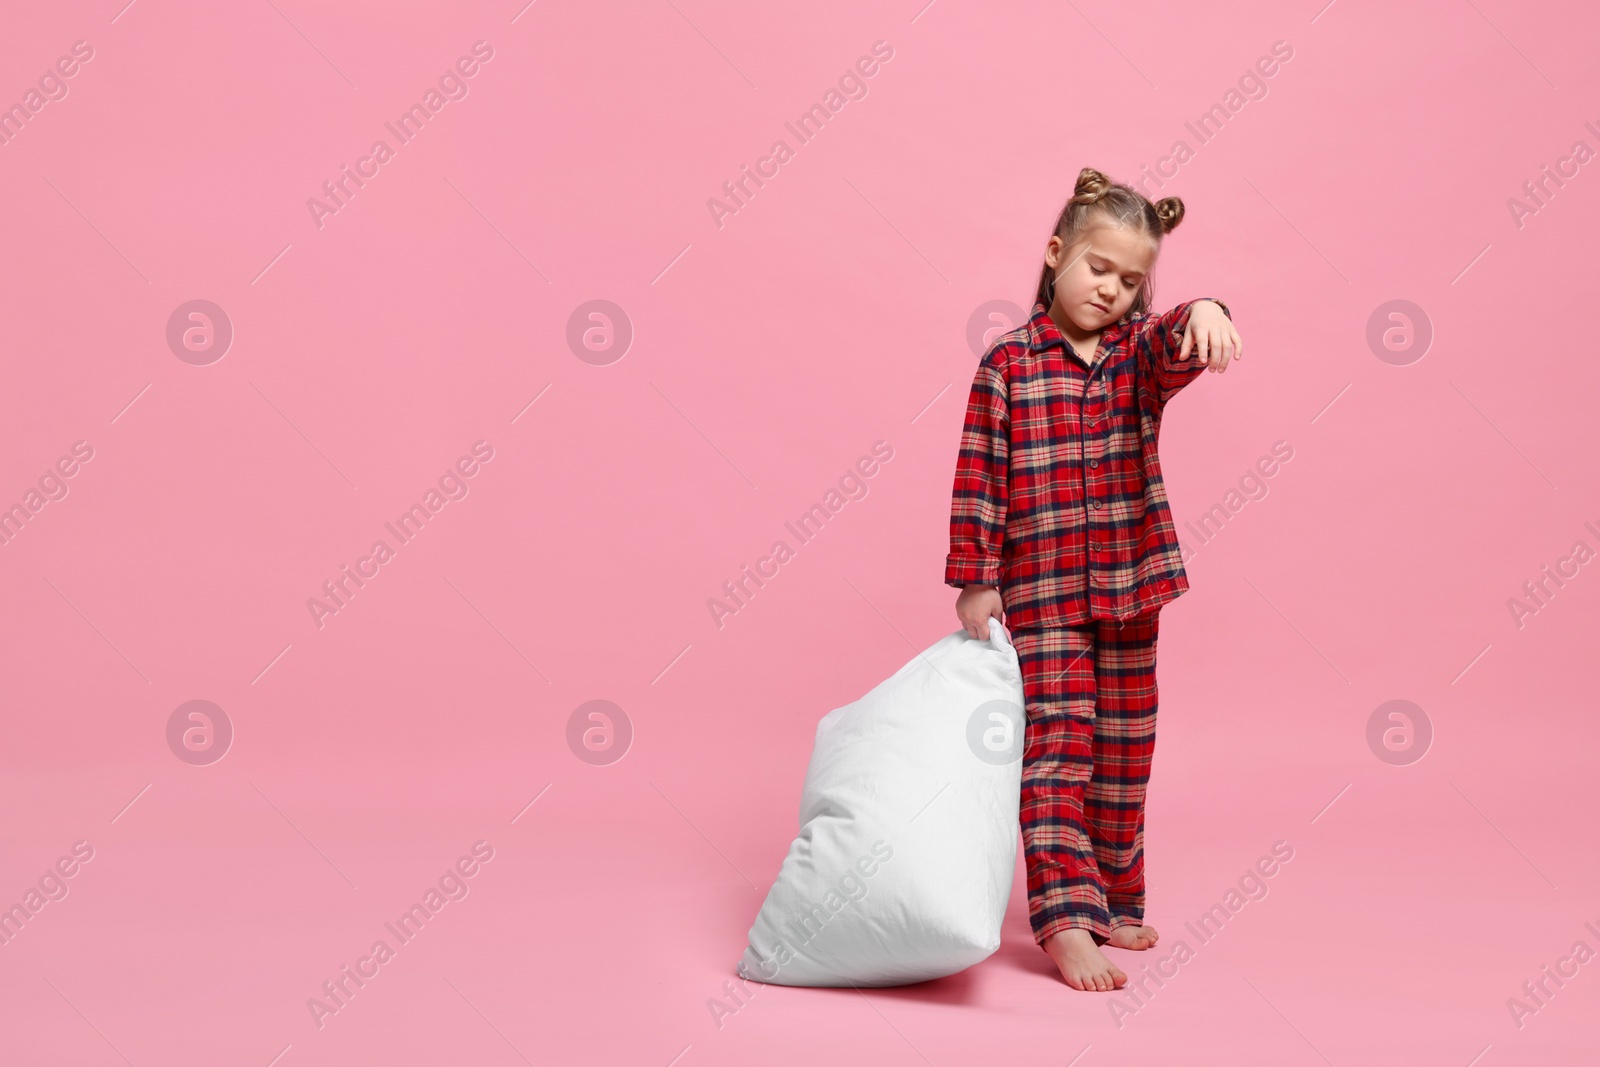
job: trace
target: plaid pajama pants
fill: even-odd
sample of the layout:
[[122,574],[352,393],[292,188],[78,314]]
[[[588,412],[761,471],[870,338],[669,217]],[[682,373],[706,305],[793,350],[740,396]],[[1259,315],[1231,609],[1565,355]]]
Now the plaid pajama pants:
[[1087,929],[1098,945],[1120,926],[1141,926],[1144,914],[1144,806],[1154,744],[1157,697],[1155,658],[1159,614],[1153,613],[1124,622],[1096,621],[1082,627],[1021,628],[1012,635],[1023,677],[1027,719],[1019,817],[1024,841],[1031,925],[1037,943],[1069,927]]

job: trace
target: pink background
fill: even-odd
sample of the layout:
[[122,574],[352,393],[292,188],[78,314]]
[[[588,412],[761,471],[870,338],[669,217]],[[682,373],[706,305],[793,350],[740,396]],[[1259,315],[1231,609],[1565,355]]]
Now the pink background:
[[[0,35],[0,104],[18,101],[80,39],[94,54],[0,151],[4,220],[0,506],[19,505],[78,440],[94,454],[0,551],[5,623],[0,904],[17,903],[78,840],[94,855],[0,952],[0,1040],[6,1064],[1002,1063],[1535,1064],[1594,1056],[1600,963],[1590,962],[1519,1028],[1506,1003],[1581,941],[1600,951],[1594,664],[1600,566],[1589,562],[1519,628],[1507,602],[1600,527],[1592,416],[1597,166],[1590,161],[1519,228],[1506,202],[1600,127],[1594,13],[1580,4],[1044,4],[404,3],[99,1],[9,6]],[[1161,453],[1179,526],[1198,520],[1283,440],[1294,453],[1209,543],[1184,530],[1193,590],[1163,611],[1161,731],[1149,809],[1150,922],[1195,957],[1119,1027],[1105,995],[1069,990],[1031,940],[1020,864],[1001,952],[937,984],[865,992],[764,987],[719,1026],[711,1011],[788,847],[814,724],[957,626],[943,574],[950,484],[974,354],[967,331],[989,300],[1029,306],[1046,236],[1082,165],[1134,180],[1182,138],[1196,151],[1158,191],[1188,205],[1157,270],[1157,307],[1208,294],[1228,300],[1247,349],[1226,375],[1204,375],[1168,408]],[[494,851],[454,900],[319,1029],[306,1005],[479,840]],[[320,229],[306,205],[480,39],[494,57]],[[306,606],[480,440],[494,451],[454,499],[320,629]],[[235,732],[223,759],[196,767],[167,745],[173,709],[196,698],[218,704]],[[235,333],[223,358],[194,366],[167,346],[168,317],[195,298],[220,305]],[[620,706],[635,734],[623,760],[591,766],[566,741],[574,709],[597,698]],[[1184,930],[1280,839],[1295,855],[1209,944]],[[1392,766],[1366,740],[1375,708],[1412,700],[1434,731],[1424,758]],[[803,146],[785,129],[881,39],[894,51],[816,139]],[[1433,327],[1432,346],[1391,364],[1368,346],[1369,320],[1389,300],[1413,301]],[[785,531],[881,440],[894,454],[809,545]],[[568,320],[592,299],[620,306],[634,337],[590,363],[568,346]],[[1294,52],[1208,144],[1187,129],[1278,42]],[[782,137],[796,154],[720,229],[706,203]],[[720,628],[706,605],[782,537],[796,554]],[[1130,974],[1151,959],[1113,951]]]

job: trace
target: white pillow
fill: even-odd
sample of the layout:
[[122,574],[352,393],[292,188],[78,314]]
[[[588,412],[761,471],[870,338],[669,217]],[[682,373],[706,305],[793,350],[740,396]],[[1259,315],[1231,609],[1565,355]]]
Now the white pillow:
[[747,980],[794,986],[897,985],[944,977],[981,961],[997,950],[1015,868],[1025,718],[1023,689],[1017,655],[1001,623],[990,618],[990,638],[981,642],[960,629],[937,642],[857,701],[828,713],[819,723],[802,793],[799,836],[794,840],[753,926],[738,971]]

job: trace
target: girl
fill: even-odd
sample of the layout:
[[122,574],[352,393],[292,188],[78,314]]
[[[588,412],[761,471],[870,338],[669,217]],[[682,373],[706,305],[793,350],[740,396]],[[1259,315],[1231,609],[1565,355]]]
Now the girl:
[[1153,317],[1150,276],[1163,236],[1181,221],[1185,207],[1175,196],[1152,203],[1136,190],[1085,167],[1046,245],[1035,306],[1027,324],[998,338],[981,359],[969,397],[954,484],[945,584],[961,587],[955,611],[971,636],[987,640],[990,619],[1003,620],[1011,634],[1023,675],[1027,714],[1020,811],[1033,935],[1074,989],[1110,991],[1127,981],[1099,946],[1141,950],[1157,944],[1158,932],[1144,923],[1143,826],[1157,703],[1155,656],[1159,607],[1188,589],[1156,451],[1163,406],[1206,368],[1221,373],[1243,348],[1226,305],[1210,298],[1188,302]]

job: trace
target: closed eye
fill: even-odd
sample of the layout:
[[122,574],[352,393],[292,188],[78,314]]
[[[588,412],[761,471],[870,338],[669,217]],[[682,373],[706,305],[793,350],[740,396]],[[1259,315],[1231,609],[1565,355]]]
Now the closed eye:
[[[1131,289],[1136,287],[1137,283],[1126,278],[1122,279],[1124,285]],[[1102,275],[1108,272],[1100,268],[1096,268],[1091,265],[1091,270],[1094,275]]]

